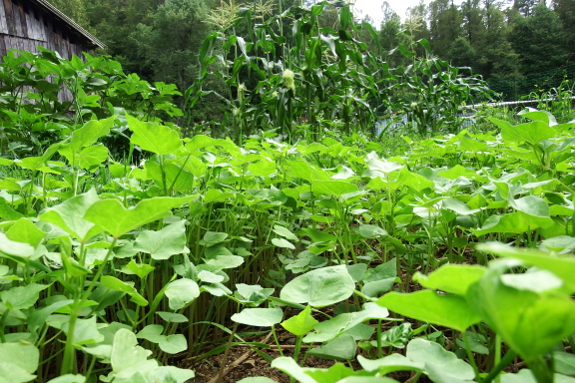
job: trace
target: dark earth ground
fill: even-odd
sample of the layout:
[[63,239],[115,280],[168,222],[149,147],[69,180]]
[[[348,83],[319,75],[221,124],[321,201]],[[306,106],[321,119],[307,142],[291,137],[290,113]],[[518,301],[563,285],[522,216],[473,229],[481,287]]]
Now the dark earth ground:
[[[290,383],[290,377],[277,369],[270,367],[270,363],[263,358],[250,348],[244,345],[238,345],[230,347],[221,383],[235,383],[244,378],[262,376],[267,377],[279,383]],[[196,363],[191,359],[183,360],[178,367],[194,369],[196,377],[187,383],[218,383],[220,368],[224,356],[222,352],[204,359]],[[295,338],[287,332],[278,330],[278,336],[284,356],[293,356]],[[247,341],[268,343],[272,348],[263,350],[266,354],[275,359],[280,356],[270,334],[254,336]],[[309,355],[305,360],[305,367],[328,368],[338,361],[324,359]],[[409,383],[415,374],[407,371],[387,375],[401,382]],[[361,370],[361,366],[355,361],[350,363],[342,362],[356,370]],[[307,345],[305,343],[300,353],[300,360],[304,358]],[[421,376],[418,382],[423,383],[431,382],[425,376]]]

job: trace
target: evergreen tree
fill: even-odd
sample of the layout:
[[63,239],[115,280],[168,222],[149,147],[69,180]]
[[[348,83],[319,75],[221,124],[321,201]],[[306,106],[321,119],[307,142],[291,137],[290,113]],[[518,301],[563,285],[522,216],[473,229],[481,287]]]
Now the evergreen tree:
[[[554,10],[558,16],[562,23],[564,35],[564,47],[567,52],[571,55],[575,54],[575,0],[553,0],[553,6]],[[573,59],[572,55],[569,59]]]
[[[514,0],[513,7],[514,10],[526,17],[531,16],[535,7],[541,0]],[[545,0],[543,0],[544,3]]]
[[521,69],[523,73],[535,73],[558,67],[566,63],[567,55],[563,43],[565,40],[562,25],[558,15],[546,6],[543,1],[534,8],[532,16],[524,17],[520,15],[516,17],[511,38],[513,45],[521,60]]
[[462,17],[460,12],[451,0],[435,0],[430,3],[429,11],[430,29],[430,42],[433,52],[441,58],[446,59],[452,44],[460,36],[462,20]]
[[493,0],[484,0],[484,7],[482,11],[484,23],[484,37],[480,43],[474,46],[478,56],[477,63],[477,70],[483,75],[485,79],[492,78],[502,78],[513,77],[517,75],[518,63],[518,58],[508,40],[509,32],[504,13]]
[[476,65],[477,55],[475,50],[473,47],[465,37],[458,37],[452,44],[448,54],[450,62],[453,66],[462,67],[469,67],[473,69]]
[[138,59],[143,67],[152,74],[153,80],[176,84],[181,91],[190,86],[197,74],[197,55],[204,39],[210,31],[209,25],[202,22],[205,18],[208,11],[204,0],[166,0],[163,4],[158,7],[153,17],[151,25],[140,23],[130,35],[130,39],[136,48]]
[[57,8],[63,13],[82,27],[87,28],[89,25],[89,21],[87,15],[85,6],[82,0],[47,0]]
[[485,35],[485,26],[483,20],[483,11],[481,7],[481,0],[467,0],[462,3],[461,8],[463,23],[463,35],[473,47],[478,47],[484,45]]
[[83,0],[90,25],[96,36],[107,45],[105,53],[112,55],[115,59],[122,63],[126,72],[136,72],[141,76],[150,79],[152,74],[142,66],[133,42],[128,37],[136,28],[138,24],[151,25],[154,13],[158,5],[158,0]]

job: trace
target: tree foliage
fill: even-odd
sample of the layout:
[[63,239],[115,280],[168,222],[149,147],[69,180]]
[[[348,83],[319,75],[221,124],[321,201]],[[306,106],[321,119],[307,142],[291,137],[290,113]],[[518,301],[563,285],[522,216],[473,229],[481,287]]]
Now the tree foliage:
[[[544,1],[530,0],[499,1],[495,0],[465,0],[459,5],[450,0],[434,0],[429,3],[422,1],[409,9],[406,15],[398,15],[387,2],[383,2],[381,22],[374,33],[359,24],[377,19],[377,14],[353,22],[358,26],[353,37],[365,44],[364,53],[368,52],[387,63],[391,69],[407,65],[413,60],[398,52],[396,48],[403,45],[421,57],[426,55],[425,49],[417,42],[423,39],[427,40],[435,56],[456,66],[466,66],[493,83],[507,80],[517,85],[529,76],[552,71],[559,82],[563,77],[574,78],[572,61],[575,55],[575,0],[550,0],[548,8]],[[323,2],[318,0],[49,0],[57,7],[108,45],[102,53],[108,54],[121,63],[127,72],[135,72],[148,82],[160,81],[177,84],[182,94],[198,75],[198,57],[202,41],[214,31],[240,36],[247,41],[252,38],[257,26],[293,7],[301,10],[292,13],[300,24],[302,11],[324,3],[323,11],[316,16],[320,32],[325,38],[331,30],[338,30],[343,2]],[[196,114],[195,121],[216,118],[222,115],[215,93],[227,96],[238,96],[221,78],[213,77],[203,83],[206,92],[214,92],[199,102],[206,114]],[[277,46],[277,53],[259,47],[258,57],[282,57],[288,53],[286,47],[297,43],[297,37],[287,20],[280,17],[277,23],[270,27],[275,34],[285,39],[286,44]],[[254,88],[259,80],[246,66],[239,69],[238,77],[249,88]],[[240,52],[238,44],[234,44],[226,51],[227,59],[233,61]],[[209,70],[215,73],[227,64],[219,59],[210,64]],[[532,87],[521,92],[525,95],[532,91]],[[251,17],[249,21],[244,16],[249,10]]]

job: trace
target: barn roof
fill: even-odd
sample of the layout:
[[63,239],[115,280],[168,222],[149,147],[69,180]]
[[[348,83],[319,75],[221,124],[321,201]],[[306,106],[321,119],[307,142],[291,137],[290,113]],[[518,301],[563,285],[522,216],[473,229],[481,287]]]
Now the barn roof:
[[104,48],[106,44],[104,44],[91,34],[47,1],[45,0],[30,0],[31,2],[36,4],[43,9],[49,13],[54,15],[58,19],[64,23],[71,29],[80,35],[85,38],[90,48]]

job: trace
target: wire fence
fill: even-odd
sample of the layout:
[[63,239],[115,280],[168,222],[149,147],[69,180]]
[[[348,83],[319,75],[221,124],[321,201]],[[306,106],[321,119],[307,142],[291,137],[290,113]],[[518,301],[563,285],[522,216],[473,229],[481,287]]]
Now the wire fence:
[[575,81],[575,63],[568,63],[563,67],[526,75],[514,78],[504,79],[491,79],[487,81],[492,90],[500,94],[503,101],[508,101],[519,100],[535,92],[540,93],[548,91],[553,88],[559,87],[564,80]]

